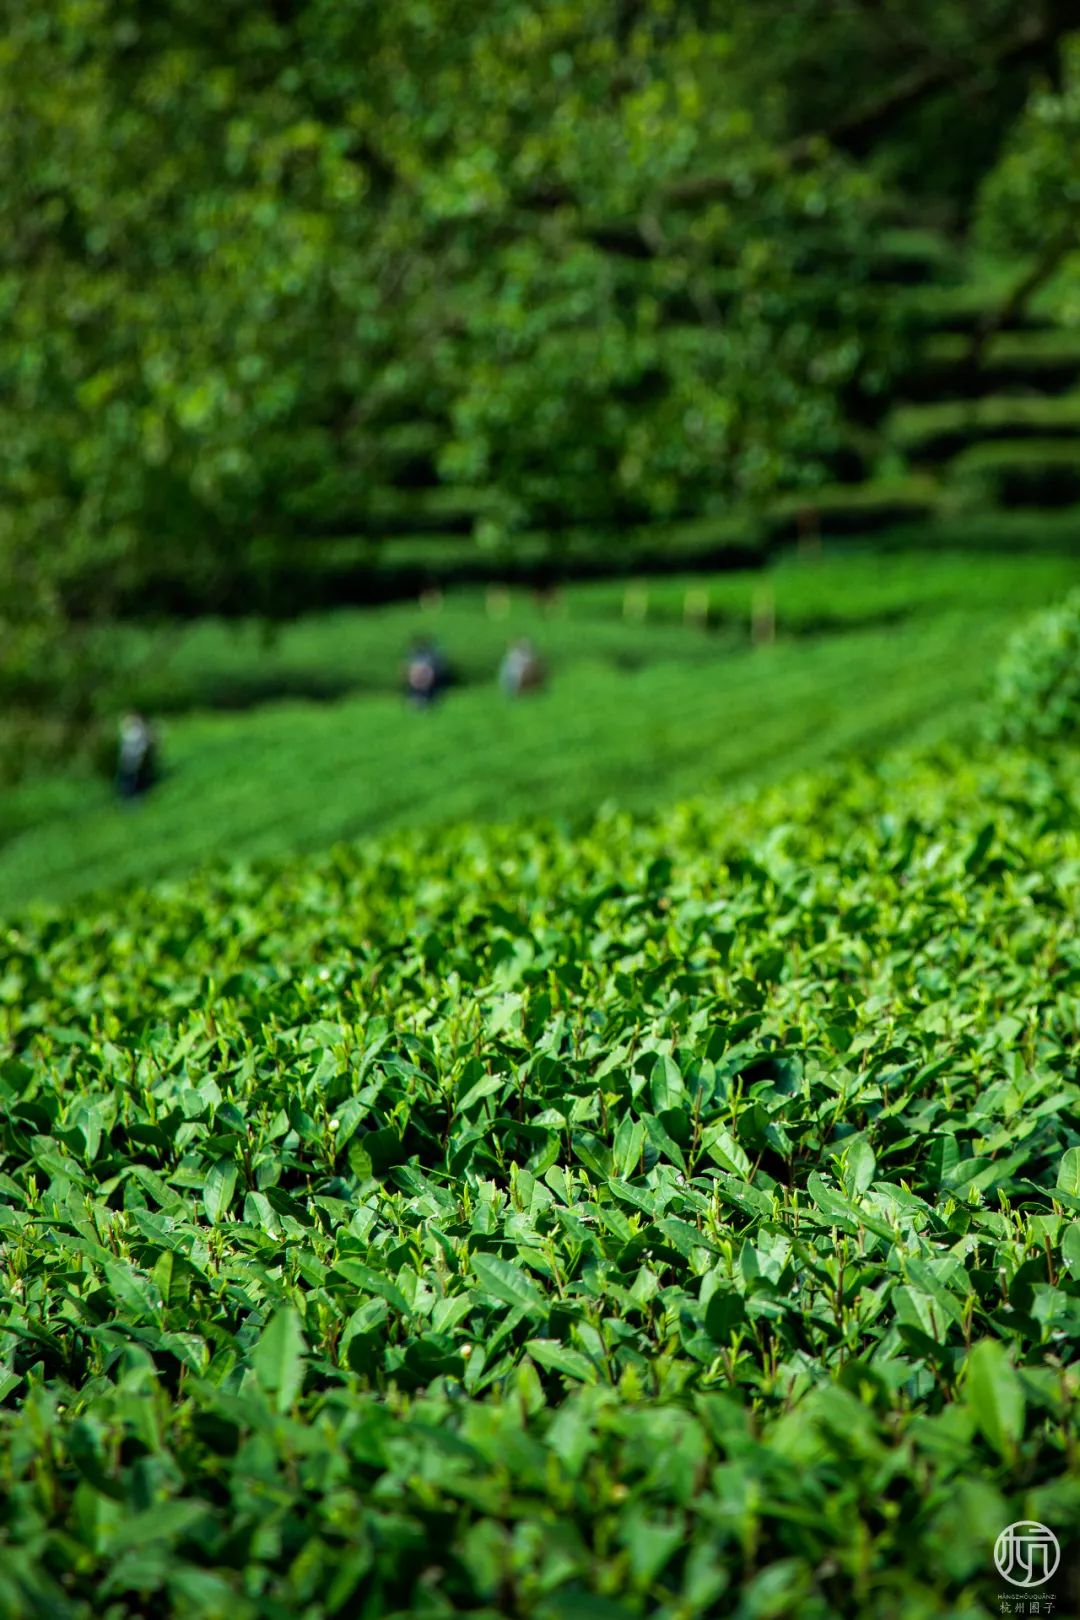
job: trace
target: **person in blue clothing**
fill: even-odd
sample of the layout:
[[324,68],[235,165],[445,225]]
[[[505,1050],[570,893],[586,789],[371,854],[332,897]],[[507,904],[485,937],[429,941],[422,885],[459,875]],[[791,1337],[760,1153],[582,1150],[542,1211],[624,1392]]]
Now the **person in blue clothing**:
[[156,746],[153,732],[143,716],[136,711],[129,711],[120,722],[116,780],[116,789],[120,799],[130,801],[144,794],[152,786],[156,776]]
[[429,707],[441,694],[450,683],[451,673],[447,661],[435,642],[428,638],[418,638],[413,644],[405,663],[404,674],[405,695],[413,706],[423,708]]

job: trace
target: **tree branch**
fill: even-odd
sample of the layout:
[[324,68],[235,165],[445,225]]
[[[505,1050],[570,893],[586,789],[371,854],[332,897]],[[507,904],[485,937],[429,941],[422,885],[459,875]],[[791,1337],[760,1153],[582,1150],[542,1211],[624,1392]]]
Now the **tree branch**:
[[[964,84],[988,68],[995,69],[1042,53],[1054,42],[1061,29],[1051,27],[1043,17],[1033,18],[1000,44],[988,61],[982,60],[964,65],[939,59],[922,64],[895,81],[882,96],[856,109],[826,129],[798,137],[783,151],[785,166],[797,167],[810,160],[820,142],[842,146],[858,154],[866,149],[885,125],[927,97],[955,84]],[[729,195],[733,183],[729,175],[692,176],[665,187],[660,200],[676,206],[692,205]]]
[[1080,217],[1073,213],[1056,234],[1047,241],[1041,255],[1015,286],[1001,305],[981,322],[974,336],[968,358],[971,365],[978,366],[981,362],[987,345],[994,335],[1006,327],[1020,315],[1035,292],[1048,281],[1068,253],[1080,245]]
[[994,71],[1029,57],[1041,55],[1057,36],[1043,15],[1029,18],[1014,34],[1002,42],[989,58],[968,63],[966,72],[955,60],[935,60],[911,71],[893,84],[885,95],[845,116],[823,134],[831,143],[841,145],[858,154],[864,151],[888,123],[926,98],[952,84],[963,84],[989,69]]

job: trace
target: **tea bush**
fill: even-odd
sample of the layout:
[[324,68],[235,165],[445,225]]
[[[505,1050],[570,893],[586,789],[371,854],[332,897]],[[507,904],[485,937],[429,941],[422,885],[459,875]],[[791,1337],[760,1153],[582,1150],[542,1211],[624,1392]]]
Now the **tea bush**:
[[1034,617],[1014,634],[996,672],[990,707],[990,728],[994,736],[1009,742],[1059,742],[1074,736],[1080,728],[1080,591],[1072,591],[1061,604]]
[[576,841],[542,828],[396,839],[281,868],[240,868],[91,909],[41,913],[6,934],[0,1020],[0,1613],[6,1620],[375,1616],[573,1617],[976,1616],[997,1612],[993,1541],[1014,1519],[1041,1519],[1062,1539],[1056,1612],[1074,1612],[1080,1244],[1076,766],[1004,755],[989,765],[951,757],[834,773],[723,808],[689,805],[649,824],[609,815]]

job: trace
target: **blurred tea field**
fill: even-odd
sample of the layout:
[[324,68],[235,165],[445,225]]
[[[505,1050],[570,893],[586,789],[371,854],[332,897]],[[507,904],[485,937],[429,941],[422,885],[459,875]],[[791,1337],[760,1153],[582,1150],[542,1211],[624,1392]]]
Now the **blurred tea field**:
[[[272,631],[259,624],[206,620],[161,635],[134,626],[122,631],[128,697],[160,721],[166,775],[145,803],[117,806],[107,775],[80,770],[28,780],[0,799],[0,905],[8,909],[186,872],[203,862],[312,850],[389,827],[537,815],[581,821],[607,801],[643,811],[688,795],[773,778],[852,752],[871,752],[899,738],[941,736],[961,726],[1015,617],[1060,597],[1080,576],[1080,558],[1065,552],[978,555],[836,546],[816,555],[790,554],[767,571],[574,583],[544,602],[524,591],[459,590],[426,601],[309,616]],[[409,711],[398,692],[402,656],[415,633],[435,635],[455,665],[459,683],[430,713]],[[517,705],[504,700],[494,679],[509,636],[530,634],[551,663],[550,689]],[[756,615],[760,637],[773,621],[776,638],[755,646],[750,629]]]

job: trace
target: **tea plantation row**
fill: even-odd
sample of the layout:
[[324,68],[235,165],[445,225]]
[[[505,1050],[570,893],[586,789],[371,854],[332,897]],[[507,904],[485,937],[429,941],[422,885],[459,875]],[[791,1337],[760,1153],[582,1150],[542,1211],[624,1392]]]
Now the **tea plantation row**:
[[[852,749],[875,750],[899,740],[935,738],[963,723],[1018,614],[1060,597],[1080,576],[1076,554],[980,558],[905,552],[883,555],[828,551],[819,559],[786,562],[765,573],[569,587],[545,612],[519,591],[488,603],[477,593],[449,593],[437,609],[411,605],[316,616],[287,627],[269,652],[254,626],[202,621],[176,642],[172,659],[156,663],[153,633],[131,630],[122,643],[135,694],[155,719],[172,698],[162,737],[165,778],[138,810],[117,807],[110,780],[73,772],[28,780],[0,795],[0,916],[37,898],[66,902],[94,891],[183,873],[207,860],[283,856],[400,826],[542,814],[585,821],[606,800],[647,813],[684,795],[812,769]],[[401,652],[417,628],[436,632],[463,684],[430,715],[404,714],[399,691]],[[550,663],[551,690],[518,706],[501,700],[493,679],[509,635],[531,633]],[[749,628],[753,603],[775,603],[778,642],[751,650]],[[116,742],[110,725],[107,739],[110,770]],[[238,712],[206,712],[211,702]]]
[[1009,753],[981,763],[949,757],[832,773],[727,807],[688,806],[644,826],[612,814],[574,842],[544,828],[396,839],[281,869],[245,869],[10,930],[0,993],[0,1427],[0,1614],[7,1620],[184,1615],[185,1620],[294,1620],[401,1615],[610,1620],[624,1616],[975,1616],[998,1612],[992,1544],[1012,1520],[1038,1518],[1060,1536],[1057,1613],[1075,1612],[1080,1301],[1080,1087],[1076,1081],[1080,769]]

